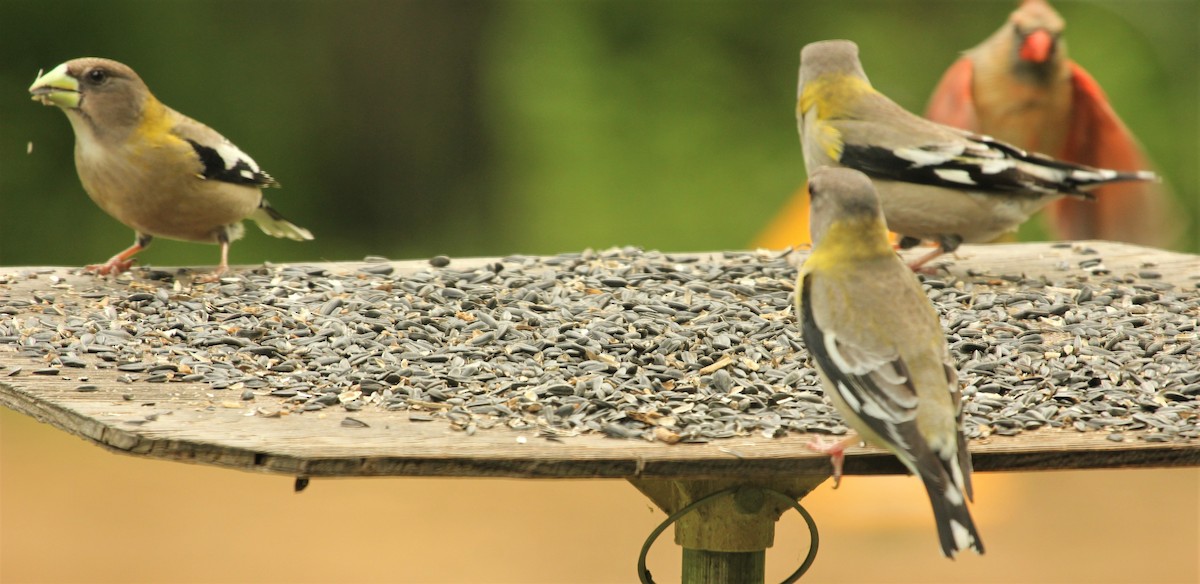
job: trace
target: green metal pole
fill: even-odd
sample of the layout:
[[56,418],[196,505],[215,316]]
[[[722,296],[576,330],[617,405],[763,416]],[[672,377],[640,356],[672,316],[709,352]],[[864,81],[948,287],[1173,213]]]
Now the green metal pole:
[[748,552],[722,552],[687,548],[683,548],[682,563],[682,584],[763,584],[765,580],[765,550]]

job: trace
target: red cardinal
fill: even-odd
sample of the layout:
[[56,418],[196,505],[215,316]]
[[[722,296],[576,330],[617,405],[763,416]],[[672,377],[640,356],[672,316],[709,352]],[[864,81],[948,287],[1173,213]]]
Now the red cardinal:
[[[1061,16],[1043,0],[1025,0],[1000,29],[953,64],[945,74],[932,96],[926,115],[931,120],[991,136],[1029,150],[1041,152],[1072,162],[1119,170],[1142,170],[1151,166],[1134,137],[1113,110],[1100,86],[1083,68],[1067,57]],[[1170,219],[1171,198],[1160,183],[1119,183],[1095,189],[1095,202],[1062,199],[1048,207],[1054,237],[1065,239],[1104,239],[1159,246],[1170,245],[1180,226]]]

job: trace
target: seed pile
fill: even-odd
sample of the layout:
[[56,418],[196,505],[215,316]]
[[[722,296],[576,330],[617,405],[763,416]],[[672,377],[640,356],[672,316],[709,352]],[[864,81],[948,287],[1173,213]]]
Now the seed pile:
[[[172,274],[143,270],[132,284],[106,285],[101,279],[90,289],[3,295],[4,286],[23,276],[0,277],[0,344],[39,361],[30,373],[57,375],[69,368],[116,368],[126,381],[207,383],[213,392],[255,403],[261,416],[319,411],[393,411],[414,421],[444,420],[466,433],[498,425],[535,430],[551,438],[598,432],[614,437],[693,442],[744,435],[779,436],[792,432],[844,434],[847,430],[822,394],[815,370],[810,367],[791,306],[795,269],[783,255],[745,252],[708,256],[678,256],[628,248],[544,257],[511,256],[485,266],[461,268],[442,256],[422,270],[397,274],[391,264],[378,258],[352,273],[336,274],[314,266],[264,266],[206,286],[171,285]],[[1091,255],[1055,279],[923,277],[926,291],[941,314],[964,389],[967,435],[1010,435],[1045,426],[1107,432],[1110,439],[1176,440],[1200,437],[1200,344],[1196,343],[1200,299],[1195,290],[1179,291],[1150,272],[1115,278]]]

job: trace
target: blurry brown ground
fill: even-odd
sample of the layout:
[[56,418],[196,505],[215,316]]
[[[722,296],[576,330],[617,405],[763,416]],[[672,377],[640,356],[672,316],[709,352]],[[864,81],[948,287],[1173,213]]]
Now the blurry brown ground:
[[[11,411],[0,408],[0,582],[23,582],[632,582],[637,553],[645,535],[664,517],[629,485],[618,480],[316,479],[304,493],[292,494],[292,479],[116,455]],[[1200,581],[1200,469],[980,474],[977,479],[975,515],[989,553],[983,557],[967,556],[953,562],[940,558],[927,502],[916,480],[905,477],[848,477],[836,492],[827,483],[803,501],[821,528],[822,548],[805,582],[1092,582],[1187,583]],[[781,579],[805,553],[802,520],[790,513],[780,524],[775,548],[768,553],[768,581]],[[679,552],[667,535],[650,555],[650,566],[659,583],[678,582]]]

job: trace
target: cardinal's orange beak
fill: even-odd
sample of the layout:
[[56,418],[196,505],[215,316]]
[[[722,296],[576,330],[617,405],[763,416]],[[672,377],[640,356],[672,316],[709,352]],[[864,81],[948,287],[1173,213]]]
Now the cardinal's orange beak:
[[1037,29],[1025,37],[1019,52],[1020,58],[1025,61],[1035,63],[1043,63],[1050,57],[1054,44],[1054,39],[1050,33],[1043,29]]

